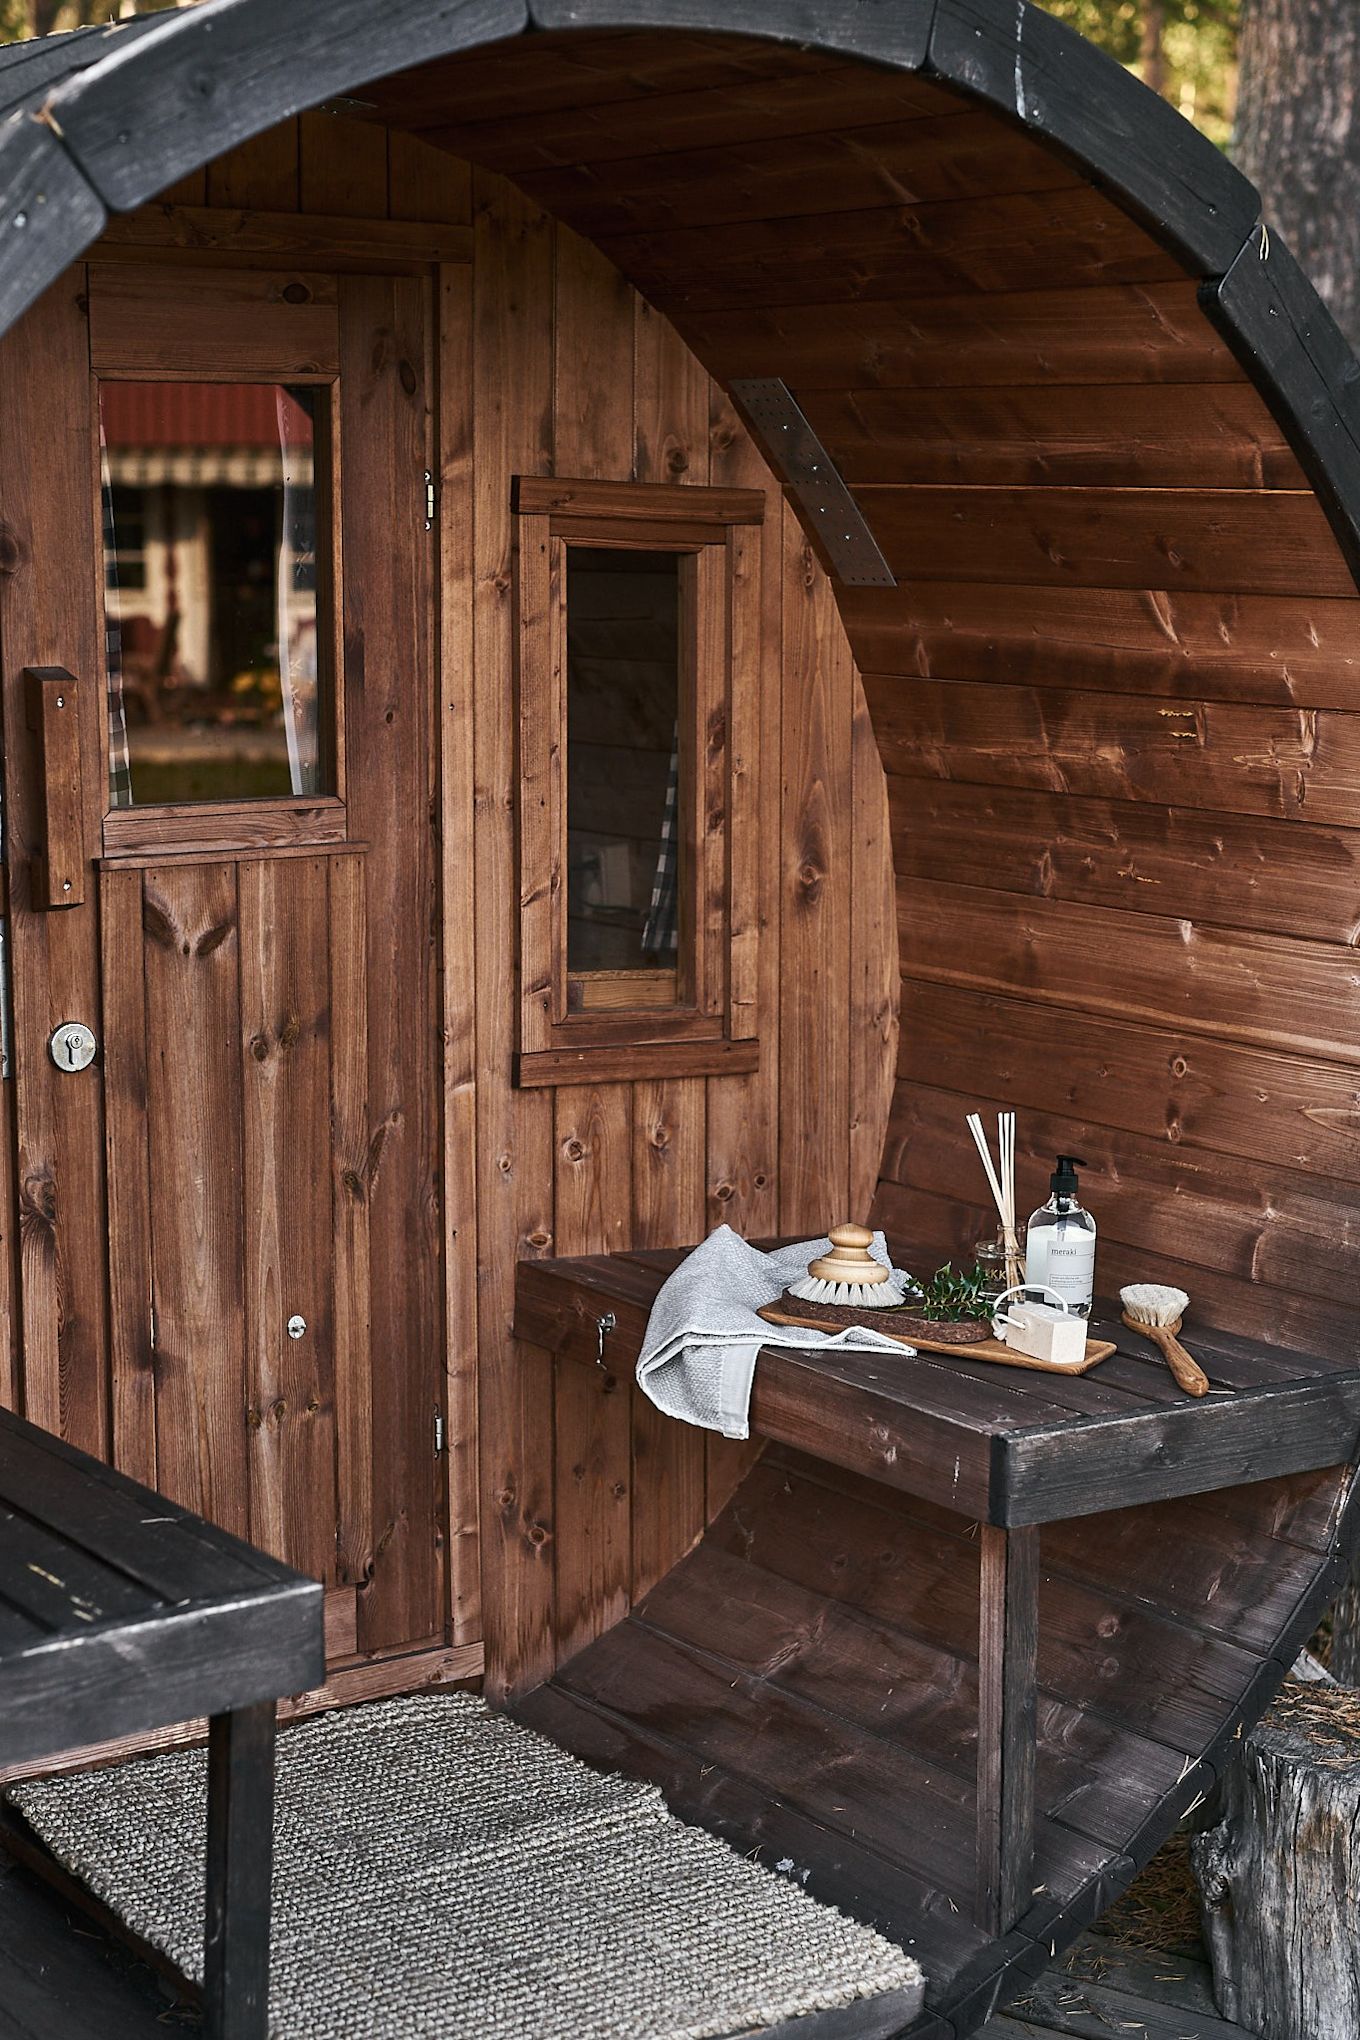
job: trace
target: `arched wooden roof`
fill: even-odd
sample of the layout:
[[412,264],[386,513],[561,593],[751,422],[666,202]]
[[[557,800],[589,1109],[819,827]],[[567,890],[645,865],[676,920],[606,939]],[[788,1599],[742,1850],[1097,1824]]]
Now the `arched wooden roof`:
[[97,236],[109,211],[136,207],[206,161],[289,115],[392,74],[521,34],[653,30],[754,37],[933,81],[972,96],[1057,150],[1148,229],[1202,284],[1202,304],[1285,425],[1353,565],[1360,554],[1360,369],[1324,308],[1278,238],[1263,230],[1258,192],[1203,136],[1104,54],[1027,0],[527,0],[395,0],[378,11],[358,0],[312,9],[301,0],[209,0],[189,11],[10,46],[0,62],[0,330]]

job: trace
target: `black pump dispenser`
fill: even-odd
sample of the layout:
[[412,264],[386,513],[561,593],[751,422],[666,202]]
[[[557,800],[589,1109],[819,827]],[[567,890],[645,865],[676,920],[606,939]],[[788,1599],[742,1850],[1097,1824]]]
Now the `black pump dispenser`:
[[1057,1166],[1050,1178],[1050,1190],[1057,1196],[1076,1199],[1078,1191],[1077,1168],[1086,1166],[1083,1158],[1059,1155],[1057,1159]]

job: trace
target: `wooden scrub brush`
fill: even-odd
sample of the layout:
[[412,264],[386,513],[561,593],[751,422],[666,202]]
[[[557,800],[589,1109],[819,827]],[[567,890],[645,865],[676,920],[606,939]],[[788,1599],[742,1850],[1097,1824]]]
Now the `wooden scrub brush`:
[[1145,1336],[1159,1346],[1176,1381],[1190,1396],[1201,1397],[1211,1388],[1208,1377],[1176,1337],[1190,1301],[1188,1293],[1172,1286],[1142,1283],[1126,1286],[1120,1290],[1123,1324]]
[[807,1275],[791,1285],[785,1293],[790,1298],[819,1305],[858,1310],[901,1307],[905,1300],[904,1292],[890,1268],[874,1259],[870,1251],[874,1235],[870,1230],[849,1222],[830,1228],[831,1252],[810,1262]]

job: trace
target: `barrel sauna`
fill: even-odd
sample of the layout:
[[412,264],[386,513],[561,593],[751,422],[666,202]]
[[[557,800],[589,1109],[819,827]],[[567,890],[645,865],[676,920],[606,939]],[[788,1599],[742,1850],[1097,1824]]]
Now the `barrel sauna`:
[[[912,2040],[962,2040],[1122,1889],[1257,1718],[1351,1559],[1360,1398],[1355,1335],[1360,737],[1360,374],[1248,182],[1160,99],[1025,0],[333,0],[324,9],[216,0],[198,9],[0,51],[0,565],[15,1073],[4,1093],[1,1387],[30,1413],[326,1576],[337,1698],[483,1672],[490,1695],[592,1760],[656,1780],[676,1808],[914,1944],[931,1982]],[[337,390],[337,648],[350,776],[253,831],[63,806],[51,681],[103,674],[92,600],[99,536],[69,393],[100,375],[149,380],[160,344],[178,375]],[[1022,1206],[1058,1151],[1085,1153],[1105,1292],[1137,1277],[1180,1283],[1214,1394],[1191,1407],[1136,1336],[1081,1381],[923,1358],[899,1368],[763,1354],[746,1446],[662,1419],[630,1380],[652,1296],[680,1251],[722,1221],[755,1238],[808,1236],[853,1211],[925,1272],[987,1230],[986,1191],[961,1135],[967,1108],[1018,1110]],[[562,931],[564,562],[630,548],[676,569],[694,616],[687,686],[689,959],[643,997],[575,978]],[[233,959],[214,1023],[246,1055],[209,1124],[245,1144],[247,1202],[211,1207],[246,1242],[236,1275],[204,1252],[244,1355],[228,1387],[159,1224],[160,1158],[190,1138],[152,1023]],[[110,1049],[84,1089],[48,1055],[48,1032],[96,1000]],[[298,1335],[252,1330],[311,1254]],[[107,771],[97,720],[80,737],[87,801]],[[320,1157],[284,1194],[289,1152]]]

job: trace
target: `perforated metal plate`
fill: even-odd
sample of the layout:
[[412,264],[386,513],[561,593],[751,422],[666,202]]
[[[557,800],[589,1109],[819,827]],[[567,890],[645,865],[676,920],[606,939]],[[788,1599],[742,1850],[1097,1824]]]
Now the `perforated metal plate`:
[[773,468],[791,488],[840,579],[845,585],[895,587],[897,582],[851,494],[785,383],[779,378],[752,378],[733,381],[730,387],[756,439]]

